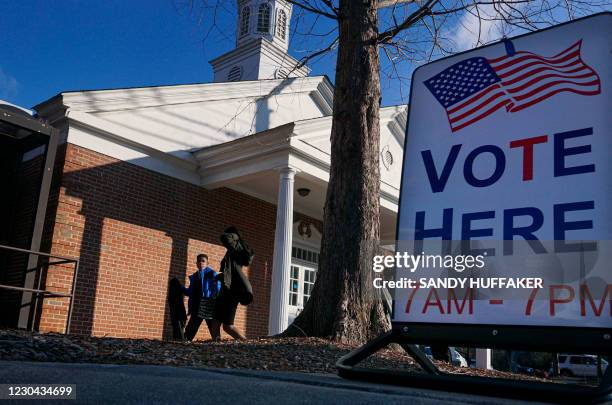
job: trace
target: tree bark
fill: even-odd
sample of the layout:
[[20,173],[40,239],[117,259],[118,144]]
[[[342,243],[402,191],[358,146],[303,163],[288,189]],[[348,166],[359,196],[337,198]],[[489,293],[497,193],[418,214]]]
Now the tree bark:
[[390,327],[380,294],[372,285],[372,258],[380,233],[379,228],[380,198],[379,145],[380,68],[377,43],[378,29],[376,0],[365,1],[341,0],[339,10],[339,47],[336,67],[333,120],[331,134],[331,165],[324,212],[324,231],[322,239],[321,256],[316,282],[310,298],[302,312],[293,323],[300,329],[290,326],[283,335],[299,335],[303,332],[310,336],[321,336],[344,342],[364,342]]

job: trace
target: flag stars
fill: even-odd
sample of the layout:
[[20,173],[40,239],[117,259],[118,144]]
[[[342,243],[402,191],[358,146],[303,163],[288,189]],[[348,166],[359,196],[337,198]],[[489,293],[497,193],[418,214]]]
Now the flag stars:
[[447,108],[465,100],[476,93],[500,80],[494,72],[486,59],[482,58],[471,58],[450,66],[441,72],[424,82],[431,92],[440,103]]

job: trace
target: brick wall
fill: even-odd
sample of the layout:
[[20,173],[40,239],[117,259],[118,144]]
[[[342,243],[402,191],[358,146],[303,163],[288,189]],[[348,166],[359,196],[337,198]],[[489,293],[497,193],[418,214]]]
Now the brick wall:
[[[266,335],[267,329],[276,211],[276,206],[229,189],[208,190],[68,143],[58,155],[58,168],[53,182],[46,231],[46,246],[54,254],[80,259],[71,333],[124,337],[166,338],[172,335],[166,299],[168,282],[173,276],[185,281],[194,270],[197,253],[207,253],[214,268],[218,269],[225,251],[217,239],[226,226],[235,224],[256,252],[255,261],[247,272],[254,289],[254,302],[247,307],[239,306],[236,325],[249,336]],[[61,298],[45,299],[39,324],[40,331],[63,331],[67,314],[68,300]],[[57,291],[69,291],[72,280],[72,267],[56,266],[50,269],[45,282],[47,288]],[[208,333],[204,324],[197,337],[207,339]]]

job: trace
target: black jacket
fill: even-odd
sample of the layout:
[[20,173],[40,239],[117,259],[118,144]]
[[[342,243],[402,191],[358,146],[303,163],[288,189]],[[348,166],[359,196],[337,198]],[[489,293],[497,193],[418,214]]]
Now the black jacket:
[[171,315],[171,319],[175,321],[186,321],[187,317],[185,310],[183,296],[184,298],[183,288],[179,280],[175,277],[176,278],[171,279],[169,285],[168,297],[169,307]]
[[221,242],[227,251],[221,263],[221,270],[223,273],[223,283],[226,289],[243,305],[247,305],[251,303],[253,299],[253,292],[252,287],[248,279],[242,270],[242,266],[249,266],[252,262],[254,255],[253,251],[241,237],[236,228],[230,226],[220,237]]

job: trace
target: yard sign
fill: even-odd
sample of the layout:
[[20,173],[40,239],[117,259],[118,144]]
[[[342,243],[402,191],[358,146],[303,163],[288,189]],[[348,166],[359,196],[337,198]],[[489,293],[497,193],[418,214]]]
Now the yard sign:
[[[492,278],[533,277],[543,279],[543,288],[510,289],[498,288],[481,289],[470,297],[466,288],[458,292],[428,288],[404,288],[396,290],[393,321],[402,323],[545,326],[593,328],[612,328],[612,259],[610,242],[612,230],[612,13],[603,13],[452,56],[418,68],[413,75],[403,165],[397,238],[400,246],[405,241],[464,240],[479,241],[481,247],[498,242],[494,250],[487,250],[484,269],[470,277]],[[415,272],[396,270],[396,279],[413,278],[468,277],[451,269],[421,269]],[[530,241],[518,256],[502,244],[503,240]]]

